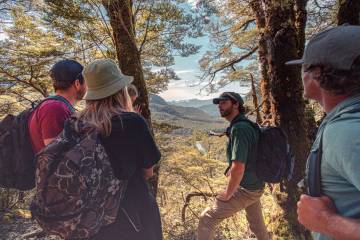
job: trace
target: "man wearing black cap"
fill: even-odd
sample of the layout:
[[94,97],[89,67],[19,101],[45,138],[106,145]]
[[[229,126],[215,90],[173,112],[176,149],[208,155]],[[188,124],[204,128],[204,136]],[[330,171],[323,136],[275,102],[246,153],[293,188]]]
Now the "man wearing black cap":
[[29,119],[29,132],[34,152],[38,152],[53,140],[63,129],[64,122],[74,111],[73,105],[79,100],[81,100],[87,90],[82,75],[83,66],[75,60],[61,60],[52,67],[50,71],[50,75],[52,79],[55,92],[55,95],[50,97],[39,106],[36,109],[31,115]]
[[247,121],[244,112],[243,100],[240,95],[234,92],[223,92],[219,98],[214,98],[213,103],[218,105],[221,116],[231,123],[227,131],[229,139],[227,150],[227,158],[229,163],[229,167],[225,174],[230,178],[226,190],[218,194],[213,206],[206,209],[201,215],[198,228],[198,240],[209,240],[213,239],[216,225],[225,219],[230,217],[244,208],[251,229],[259,240],[267,240],[269,237],[264,223],[260,201],[263,192],[264,184],[256,175],[255,156],[256,158],[256,148],[259,136],[258,130]]
[[320,126],[309,156],[306,172],[306,181],[309,195],[302,195],[298,203],[298,220],[306,227],[314,232],[314,238],[318,240],[339,239],[353,240],[360,239],[360,143],[359,139],[360,133],[360,26],[342,25],[317,34],[309,40],[302,59],[287,62],[288,65],[295,64],[301,64],[305,97],[316,100],[323,108],[327,115]]

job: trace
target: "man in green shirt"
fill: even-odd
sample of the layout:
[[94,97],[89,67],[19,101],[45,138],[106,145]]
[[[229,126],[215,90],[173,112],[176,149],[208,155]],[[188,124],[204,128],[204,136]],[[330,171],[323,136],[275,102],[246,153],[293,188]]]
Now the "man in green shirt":
[[241,210],[245,209],[247,219],[251,229],[259,240],[268,240],[269,238],[264,222],[261,208],[260,199],[263,193],[264,184],[256,175],[256,156],[257,144],[259,136],[259,130],[246,120],[244,113],[243,100],[239,94],[232,92],[225,92],[213,100],[214,104],[218,104],[219,109],[221,116],[231,123],[227,131],[229,138],[227,149],[227,157],[229,165],[226,175],[229,179],[227,189],[217,195],[214,205],[206,209],[201,215],[198,228],[198,240],[211,240],[214,236],[215,227],[223,220],[230,217]]
[[313,231],[315,240],[343,239],[350,240],[360,240],[360,114],[360,26],[342,25],[317,34],[309,41],[302,59],[288,62],[287,64],[301,64],[305,98],[317,100],[327,114],[320,127],[315,141],[311,150],[311,155],[321,151],[320,180],[321,191],[312,191],[317,182],[310,176],[315,176],[314,169],[310,163],[313,158],[309,158],[307,170],[307,181],[311,194],[319,197],[314,196],[302,195],[298,203],[298,218],[301,224]]

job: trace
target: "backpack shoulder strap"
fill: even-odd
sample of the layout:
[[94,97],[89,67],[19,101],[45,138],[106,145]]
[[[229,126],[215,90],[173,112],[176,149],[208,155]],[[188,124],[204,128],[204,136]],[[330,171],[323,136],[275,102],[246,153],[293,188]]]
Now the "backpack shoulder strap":
[[[326,126],[325,126],[321,133],[319,141],[319,147],[316,154],[316,157],[310,158],[309,161],[309,169],[308,176],[309,174],[308,185],[308,192],[310,196],[316,197],[320,197],[321,195],[321,164],[323,152],[323,137]],[[360,108],[358,107],[349,107],[351,108],[346,108],[336,114],[336,116],[331,119],[329,123],[342,116],[342,114],[349,113],[353,113],[360,112]]]
[[46,99],[49,100],[55,100],[63,102],[68,108],[71,112],[72,113],[76,112],[75,111],[75,109],[67,99],[61,96],[57,95],[53,95],[51,96],[50,96]]
[[63,102],[68,108],[69,109],[71,113],[73,113],[75,112],[75,108],[70,104],[68,100],[61,96],[53,95],[51,95],[37,103],[32,103],[32,110],[34,110],[41,106],[41,104],[49,100],[55,100]]

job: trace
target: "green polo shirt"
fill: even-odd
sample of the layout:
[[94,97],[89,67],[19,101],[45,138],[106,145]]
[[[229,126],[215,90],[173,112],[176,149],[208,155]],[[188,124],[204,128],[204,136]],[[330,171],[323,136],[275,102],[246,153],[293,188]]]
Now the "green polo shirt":
[[[334,202],[339,214],[343,216],[355,219],[360,219],[360,112],[348,113],[340,113],[352,109],[360,109],[360,95],[346,99],[336,106],[327,116],[324,120],[319,129],[316,140],[313,145],[312,151],[318,150],[320,137],[323,132],[323,151],[321,163],[321,187],[324,195],[329,196]],[[327,240],[332,238],[321,234],[315,233],[314,238],[318,240]]]
[[239,114],[232,122],[232,126],[230,132],[229,141],[227,147],[227,158],[230,165],[232,161],[239,161],[245,163],[245,171],[242,180],[240,184],[243,188],[250,190],[258,190],[264,188],[264,182],[259,179],[256,175],[256,156],[257,144],[259,136],[259,131],[252,126],[251,123],[245,121],[241,121],[241,119],[246,119],[245,114]]

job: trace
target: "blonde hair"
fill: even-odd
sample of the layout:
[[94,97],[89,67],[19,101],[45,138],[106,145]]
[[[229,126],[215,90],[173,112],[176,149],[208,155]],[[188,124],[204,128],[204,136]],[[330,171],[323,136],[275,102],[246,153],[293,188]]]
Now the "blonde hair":
[[127,86],[115,94],[103,99],[95,100],[86,100],[86,107],[82,111],[77,114],[77,122],[76,126],[78,129],[78,124],[80,121],[89,128],[89,130],[95,129],[103,135],[101,136],[109,136],[111,132],[112,126],[111,122],[111,118],[124,112],[134,112],[130,97],[128,93]]

